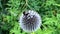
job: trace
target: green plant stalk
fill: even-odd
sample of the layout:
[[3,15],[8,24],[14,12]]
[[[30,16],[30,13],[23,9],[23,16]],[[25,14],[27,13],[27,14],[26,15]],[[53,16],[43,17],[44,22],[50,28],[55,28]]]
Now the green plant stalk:
[[31,34],[35,34],[33,31]]

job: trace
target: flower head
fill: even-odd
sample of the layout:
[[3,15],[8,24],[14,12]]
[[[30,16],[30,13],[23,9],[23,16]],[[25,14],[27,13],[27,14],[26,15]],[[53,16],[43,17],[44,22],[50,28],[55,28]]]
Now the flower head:
[[28,10],[28,11],[23,12],[21,16],[20,17],[20,21],[19,19],[20,24],[19,22],[21,28],[26,32],[31,32],[35,31],[40,28],[41,24],[41,17],[37,12],[32,10]]

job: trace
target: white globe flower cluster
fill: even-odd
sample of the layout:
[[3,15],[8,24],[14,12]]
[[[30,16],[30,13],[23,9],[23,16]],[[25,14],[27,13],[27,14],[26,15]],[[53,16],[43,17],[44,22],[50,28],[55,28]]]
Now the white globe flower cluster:
[[20,17],[19,21],[20,23],[19,24],[22,29],[26,32],[31,32],[35,31],[40,28],[41,24],[41,17],[37,12],[32,10],[28,10],[28,11],[23,12],[21,16]]

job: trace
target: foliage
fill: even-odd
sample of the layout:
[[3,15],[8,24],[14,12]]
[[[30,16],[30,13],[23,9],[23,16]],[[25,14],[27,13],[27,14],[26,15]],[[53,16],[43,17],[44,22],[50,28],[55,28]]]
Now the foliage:
[[22,12],[26,10],[34,10],[38,12],[41,16],[42,20],[42,24],[40,28],[40,29],[33,33],[36,34],[60,34],[60,0],[0,0],[0,34],[28,34],[30,33],[25,32],[20,28],[19,23],[19,18]]

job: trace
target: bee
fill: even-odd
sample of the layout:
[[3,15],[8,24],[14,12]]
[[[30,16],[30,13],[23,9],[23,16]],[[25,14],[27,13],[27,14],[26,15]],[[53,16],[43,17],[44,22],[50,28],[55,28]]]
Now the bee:
[[27,10],[29,11],[24,11],[20,17],[19,21],[20,23],[19,24],[22,29],[26,32],[31,32],[35,31],[40,28],[41,24],[41,17],[37,12],[32,10]]

